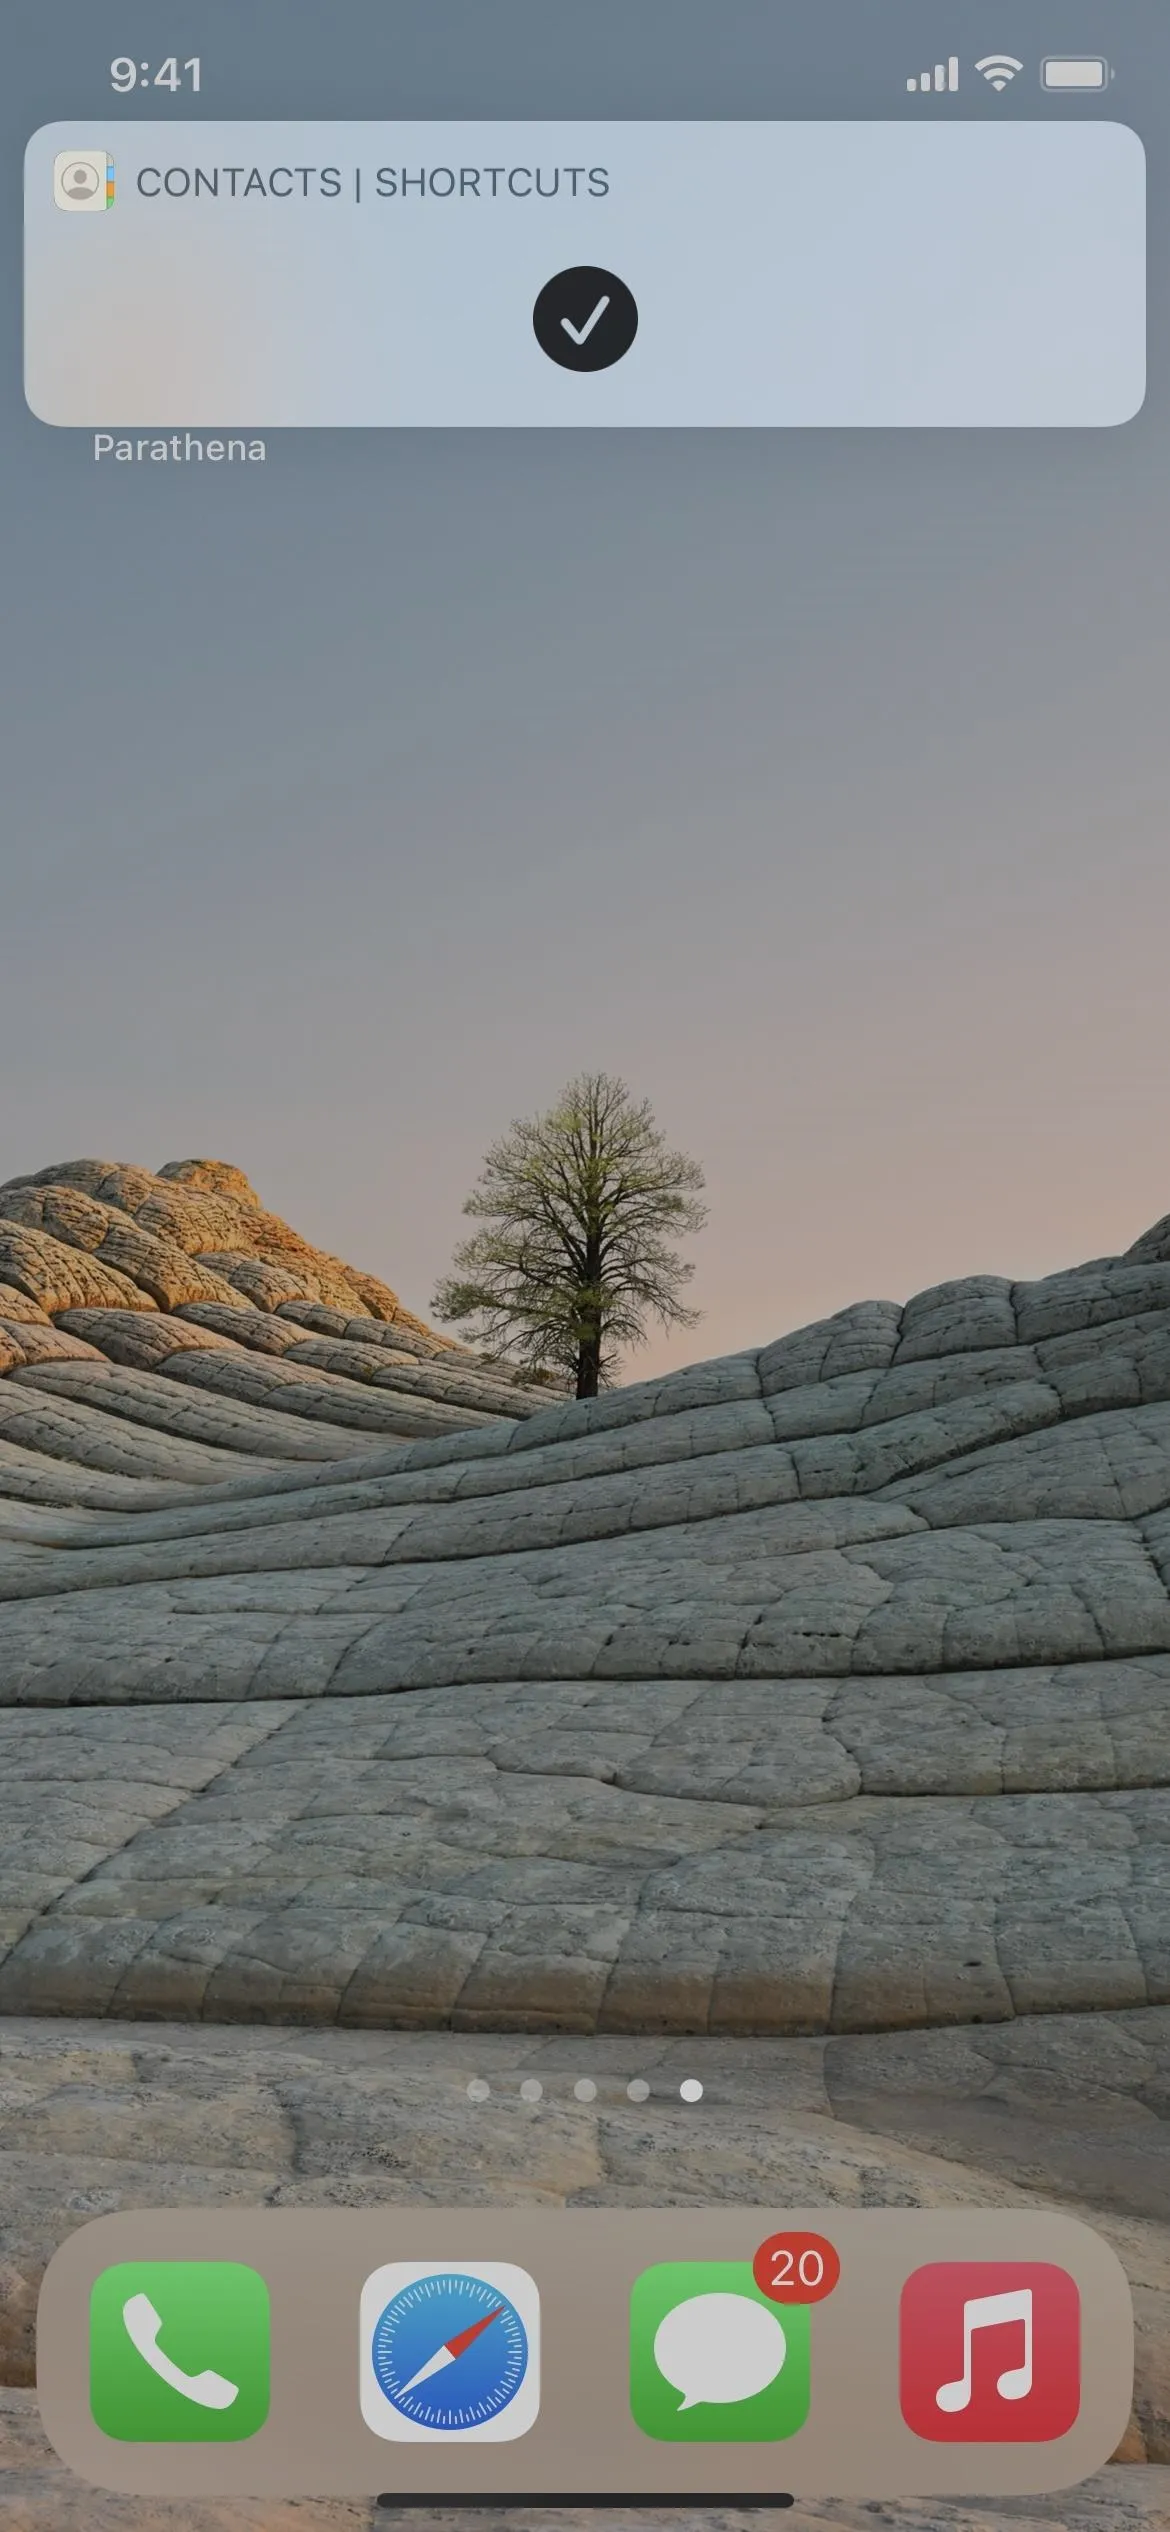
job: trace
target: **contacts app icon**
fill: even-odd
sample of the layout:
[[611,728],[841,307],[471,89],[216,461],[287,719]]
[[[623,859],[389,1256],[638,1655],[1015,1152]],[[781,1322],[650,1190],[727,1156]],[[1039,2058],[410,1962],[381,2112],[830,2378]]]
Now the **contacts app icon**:
[[54,161],[53,176],[54,201],[58,208],[69,211],[104,211],[112,206],[114,198],[114,168],[112,160],[105,150],[80,149],[58,153]]

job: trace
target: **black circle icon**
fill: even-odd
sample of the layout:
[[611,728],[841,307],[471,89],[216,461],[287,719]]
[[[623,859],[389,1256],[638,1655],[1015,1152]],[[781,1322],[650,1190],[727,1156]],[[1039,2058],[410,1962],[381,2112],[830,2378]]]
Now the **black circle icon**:
[[598,267],[583,266],[568,269],[554,276],[540,291],[533,308],[533,328],[540,347],[558,365],[577,371],[598,371],[613,365],[631,348],[638,329],[638,307],[630,289],[617,275]]

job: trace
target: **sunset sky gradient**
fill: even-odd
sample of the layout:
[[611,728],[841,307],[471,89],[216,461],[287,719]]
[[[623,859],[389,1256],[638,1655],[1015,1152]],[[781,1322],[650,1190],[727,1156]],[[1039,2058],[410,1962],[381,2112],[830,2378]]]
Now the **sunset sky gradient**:
[[[639,1371],[756,1342],[846,1303],[980,1270],[1027,1276],[1123,1247],[1170,1205],[1167,942],[1170,931],[1170,472],[1166,412],[1166,76],[1156,111],[1139,68],[1170,57],[1145,0],[1127,10],[1113,110],[1144,133],[1152,176],[1151,387],[1144,415],[1121,431],[1050,434],[354,434],[272,436],[264,467],[95,467],[89,434],[50,432],[25,413],[18,378],[16,233],[6,245],[4,817],[0,898],[0,1177],[90,1152],[151,1164],[197,1152],[232,1159],[297,1227],[425,1305],[461,1231],[460,1207],[488,1140],[586,1066],[621,1072],[707,1172],[711,1225],[695,1249],[701,1329],[647,1350]],[[235,35],[228,7],[184,7],[166,37],[219,60],[214,112],[790,112],[803,53],[813,111],[886,111],[872,87],[816,104],[831,18],[869,31],[864,81],[876,77],[872,10],[762,8],[597,5],[588,63],[569,8],[336,6],[329,64],[314,70],[320,13],[301,0],[258,0]],[[6,95],[11,222],[26,135],[50,115],[94,112],[103,91],[62,68],[69,29],[93,61],[92,5],[47,4],[36,93]],[[967,41],[1089,48],[1101,8],[965,10]],[[899,67],[938,13],[916,4],[879,12]],[[153,8],[127,0],[109,49],[158,48]],[[374,24],[394,94],[355,93],[353,67]]]

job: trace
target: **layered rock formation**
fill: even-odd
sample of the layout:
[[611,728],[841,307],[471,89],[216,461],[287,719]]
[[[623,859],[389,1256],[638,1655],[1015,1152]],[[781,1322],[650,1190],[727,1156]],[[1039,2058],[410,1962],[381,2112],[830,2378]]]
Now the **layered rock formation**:
[[14,1299],[0,1332],[13,1357],[0,1387],[0,1755],[16,1809],[0,1901],[0,2009],[622,2030],[855,2031],[1148,2005],[1170,1998],[1170,1815],[1165,1782],[1170,1669],[1170,1240],[1164,1225],[1130,1255],[1025,1285],[982,1276],[895,1304],[867,1302],[774,1344],[587,1403],[547,1403],[408,1320],[386,1289],[316,1256],[262,1212],[235,1173],[197,1163],[158,1178],[93,1162],[0,1190],[0,1254]]
[[1170,1672],[1170,1267],[1164,1225],[1128,1257],[1017,1286],[984,1275],[896,1306],[873,1300],[763,1348],[585,1403],[546,1403],[409,1320],[390,1291],[299,1244],[224,1167],[191,1161],[159,1176],[82,1162],[0,1189],[0,1265],[10,1281],[0,1402],[0,1748],[16,1806],[0,1911],[2,2008],[684,2031],[847,2031],[1143,2005],[1170,1998],[1170,1813],[1165,1784]]
[[[316,1249],[263,1207],[242,1172],[212,1160],[169,1163],[160,1173],[93,1160],[60,1165],[0,1185],[0,1373],[15,1376],[18,1395],[0,1392],[0,1446],[15,1445],[0,1461],[0,1485],[19,1499],[143,1507],[145,1496],[93,1484],[83,1471],[156,1478],[165,1487],[240,1473],[241,1452],[266,1461],[326,1461],[353,1453],[363,1435],[422,1436],[463,1429],[498,1415],[524,1416],[549,1397],[428,1328],[383,1283]],[[36,1452],[73,1465],[63,1487],[46,1471],[21,1465],[25,1438]],[[20,1409],[22,1381],[42,1404],[41,1422]],[[133,1430],[111,1449],[110,1417]],[[58,1401],[58,1420],[44,1416],[45,1401]]]
[[[768,1346],[580,1405],[525,1386],[424,1328],[385,1287],[304,1246],[219,1164],[146,1172],[81,1162],[0,1188],[0,2011],[21,2034],[8,2121],[28,2097],[31,2137],[0,2158],[0,2222],[16,2282],[8,2381],[27,2380],[29,2302],[45,2250],[94,2207],[221,2187],[235,2118],[260,2118],[239,2192],[384,2194],[382,2144],[355,2142],[367,2034],[395,2030],[396,2068],[440,2025],[474,2048],[566,2046],[643,2053],[654,2033],[787,2052],[774,2103],[748,2100],[703,2184],[763,2196],[805,2164],[810,2197],[1023,2194],[1082,2206],[1121,2247],[1139,2296],[1143,2354],[1129,2454],[1170,2459],[1170,2241],[1165,2122],[1170,2104],[1170,1219],[1121,1256],[1026,1284],[981,1275],[895,1304],[868,1301]],[[645,2193],[645,2157],[613,2120],[589,2142],[559,2130],[548,2171],[457,2125],[443,2150],[402,2140],[398,2186],[572,2195]],[[174,2105],[142,2083],[144,2023],[181,2059],[181,2023],[273,2025],[211,2034],[222,2167],[200,2179]],[[290,2024],[336,2026],[295,2045],[339,2052],[334,2077],[264,2091],[257,2055]],[[79,2186],[33,2176],[31,2135],[46,2119],[77,2144]],[[110,2049],[78,2039],[68,2081],[48,2016],[105,2017]],[[123,2139],[98,2179],[75,2096]],[[110,2069],[136,2028],[133,2106],[110,2107]],[[1137,2500],[1103,2491],[1094,2523]]]

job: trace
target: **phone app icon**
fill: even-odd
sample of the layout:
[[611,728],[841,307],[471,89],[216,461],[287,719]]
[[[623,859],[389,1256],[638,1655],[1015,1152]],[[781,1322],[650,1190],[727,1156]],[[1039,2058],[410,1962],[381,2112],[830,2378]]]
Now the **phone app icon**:
[[630,2403],[634,2421],[645,2434],[662,2441],[759,2442],[787,2439],[806,2423],[810,2393],[810,2315],[808,2305],[778,2305],[760,2291],[748,2262],[671,2262],[651,2267],[638,2277],[632,2290],[630,2317]]
[[1047,2442],[1068,2432],[1080,2409],[1080,2298],[1074,2278],[1051,2263],[937,2263],[914,2272],[903,2289],[900,2310],[900,2397],[903,2419],[918,2437],[933,2442],[996,2443]]
[[134,2443],[240,2441],[256,2433],[269,2414],[270,2312],[267,2284],[255,2270],[236,2262],[132,2262],[107,2269],[93,2284],[90,2303],[90,2408],[95,2424],[110,2437]]
[[366,2424],[389,2441],[507,2442],[526,2434],[539,2415],[540,2299],[535,2281],[524,2269],[504,2262],[463,2268],[447,2264],[388,2263],[366,2279],[361,2298],[361,2408]]

